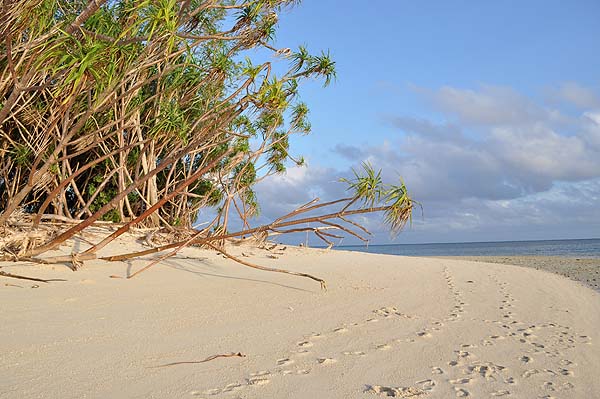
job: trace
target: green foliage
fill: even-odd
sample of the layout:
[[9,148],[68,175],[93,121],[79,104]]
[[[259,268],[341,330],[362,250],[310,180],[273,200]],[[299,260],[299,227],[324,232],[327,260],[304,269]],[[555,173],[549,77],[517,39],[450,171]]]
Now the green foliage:
[[197,195],[205,197],[207,201],[207,205],[211,206],[215,206],[221,202],[223,195],[221,191],[217,189],[213,183],[207,180],[202,180],[197,182],[194,189],[191,190],[191,192]]
[[375,171],[371,164],[367,162],[362,162],[360,171],[353,169],[354,179],[340,179],[340,181],[346,183],[348,186],[347,190],[352,193],[353,202],[360,201],[366,206],[371,208],[377,205],[384,206],[384,222],[389,225],[392,233],[398,233],[412,217],[412,210],[413,206],[416,202],[410,198],[405,185],[401,180],[401,185],[395,185],[383,184],[381,176],[381,170]]
[[26,167],[30,166],[31,164],[33,153],[30,147],[26,144],[22,144],[16,143],[9,153],[14,163],[19,166]]
[[361,200],[366,205],[370,207],[374,206],[375,203],[379,202],[384,191],[382,184],[381,171],[376,172],[368,161],[361,163],[362,171],[353,170],[354,175],[354,179],[350,180],[343,178],[340,181],[348,184],[348,190],[352,192],[354,197]]
[[[192,223],[199,205],[221,207],[233,195],[255,215],[259,208],[253,188],[254,184],[267,174],[284,172],[288,162],[304,163],[290,156],[290,135],[310,133],[309,109],[300,99],[302,83],[309,79],[321,79],[326,86],[336,78],[335,65],[326,51],[313,55],[303,46],[294,53],[273,48],[279,21],[278,15],[300,2],[296,0],[218,0],[209,2],[197,0],[117,0],[94,2],[82,0],[14,0],[0,19],[0,35],[5,38],[0,44],[0,74],[29,86],[16,88],[11,84],[0,85],[0,143],[5,143],[0,159],[7,168],[1,169],[0,182],[10,181],[23,195],[1,191],[0,210],[19,207],[26,200],[36,212],[46,199],[52,203],[48,209],[57,212],[86,215],[109,204],[113,209],[101,217],[105,220],[120,221],[121,216],[134,217],[147,209],[149,204],[166,195],[199,169],[216,160],[217,164],[184,188],[194,196],[178,195],[159,210],[165,220],[187,226]],[[36,189],[44,184],[48,198],[31,194],[29,181],[46,175],[54,176],[51,182],[33,182]],[[263,57],[258,49],[273,51],[278,57]],[[8,44],[11,48],[12,62],[7,57]],[[15,102],[10,98],[14,89],[17,94]],[[145,178],[156,169],[155,178]]]

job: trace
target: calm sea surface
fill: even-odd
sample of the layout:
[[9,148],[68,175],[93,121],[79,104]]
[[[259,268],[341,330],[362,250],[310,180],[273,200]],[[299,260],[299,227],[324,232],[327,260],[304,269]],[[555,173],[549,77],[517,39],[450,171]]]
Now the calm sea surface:
[[589,258],[600,258],[600,239],[579,239],[577,240],[559,240],[525,241],[479,242],[455,243],[409,244],[376,245],[362,246],[340,246],[336,249],[384,254],[413,256],[520,256],[524,255],[539,256],[553,256]]

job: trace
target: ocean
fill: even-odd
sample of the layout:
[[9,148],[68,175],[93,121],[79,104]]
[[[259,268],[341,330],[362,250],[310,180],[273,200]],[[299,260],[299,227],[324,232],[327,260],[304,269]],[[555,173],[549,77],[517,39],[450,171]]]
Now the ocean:
[[337,246],[336,249],[373,253],[410,256],[553,256],[583,258],[600,258],[600,239],[570,239],[568,240],[509,241],[488,242],[442,243],[418,244],[404,244],[370,245]]

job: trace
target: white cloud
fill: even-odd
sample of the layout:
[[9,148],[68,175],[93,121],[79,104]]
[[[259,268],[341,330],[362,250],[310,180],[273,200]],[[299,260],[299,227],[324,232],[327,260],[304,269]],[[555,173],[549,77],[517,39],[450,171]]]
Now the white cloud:
[[548,96],[549,100],[556,102],[563,101],[574,105],[582,109],[596,108],[600,107],[600,97],[592,90],[582,86],[574,82],[566,82],[556,89],[551,89]]
[[478,91],[445,86],[435,92],[423,89],[419,90],[438,108],[443,112],[457,116],[462,124],[485,125],[513,125],[532,122],[547,117],[548,111],[541,108],[532,101],[516,92],[511,88],[495,86],[484,86]]
[[[348,167],[340,170],[315,167],[290,169],[287,176],[279,176],[261,183],[257,189],[266,217],[275,218],[316,196],[329,200],[345,196],[344,186],[336,181],[351,174],[351,169],[365,159],[384,171],[384,180],[396,183],[399,174],[403,177],[413,197],[423,203],[425,219],[416,214],[414,226],[402,238],[409,241],[434,241],[544,238],[599,235],[600,227],[600,109],[584,109],[578,117],[563,117],[560,111],[542,106],[509,88],[486,86],[477,91],[445,87],[428,95],[435,100],[449,122],[435,123],[427,119],[404,116],[388,118],[389,122],[403,133],[399,139],[378,144],[340,144],[331,150],[350,162]],[[362,220],[376,233],[376,242],[387,241],[388,236],[379,217]],[[580,104],[593,104],[588,96],[580,96]]]

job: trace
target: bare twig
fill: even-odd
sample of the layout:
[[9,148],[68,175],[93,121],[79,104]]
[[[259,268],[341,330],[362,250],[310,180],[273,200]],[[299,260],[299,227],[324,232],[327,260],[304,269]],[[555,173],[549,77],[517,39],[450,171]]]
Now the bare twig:
[[218,358],[237,357],[246,357],[246,355],[240,352],[235,353],[231,352],[233,353],[221,354],[210,356],[203,360],[197,361],[190,361],[174,362],[156,366],[150,367],[153,368],[158,368],[184,364],[194,364],[205,363],[214,360]]
[[175,255],[182,249],[186,247],[196,239],[199,235],[203,233],[203,231],[199,231],[184,242],[178,247],[173,251],[156,259],[146,266],[127,277],[129,279],[130,279],[155,265],[168,258]]
[[14,274],[1,271],[0,272],[0,276],[1,276],[18,279],[48,283],[48,282],[61,281],[66,281],[68,280],[60,279],[42,279],[30,277],[19,275]]

